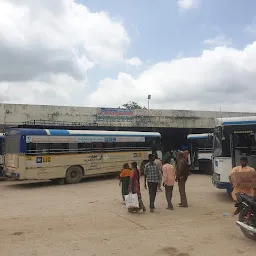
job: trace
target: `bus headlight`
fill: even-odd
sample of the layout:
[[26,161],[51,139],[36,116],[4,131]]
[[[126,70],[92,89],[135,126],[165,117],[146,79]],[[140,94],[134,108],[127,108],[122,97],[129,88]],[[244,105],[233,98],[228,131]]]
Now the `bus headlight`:
[[216,181],[220,181],[220,174],[214,173],[213,175],[213,179]]

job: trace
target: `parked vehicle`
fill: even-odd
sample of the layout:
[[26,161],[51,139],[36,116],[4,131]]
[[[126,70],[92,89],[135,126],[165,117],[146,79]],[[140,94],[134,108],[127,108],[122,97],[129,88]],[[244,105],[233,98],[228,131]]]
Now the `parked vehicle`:
[[208,175],[212,175],[213,170],[212,169],[212,154],[213,138],[213,134],[211,133],[205,133],[203,134],[188,134],[187,138],[189,142],[189,158],[190,170],[193,171],[197,171],[208,174]]
[[212,182],[215,187],[219,189],[225,189],[229,195],[233,189],[228,177],[230,173],[234,167],[240,165],[240,157],[245,154],[247,157],[249,166],[256,168],[256,116],[247,116],[243,117],[239,117],[221,118],[216,119],[215,127],[213,134],[213,171]]
[[83,177],[104,175],[116,173],[120,169],[123,163],[136,161],[142,170],[145,164],[148,160],[148,153],[157,152],[161,157],[160,145],[161,134],[154,132],[105,131],[83,130],[66,130],[44,129],[22,129],[14,128],[6,131],[5,138],[4,172],[9,177],[15,178],[19,180],[41,180],[66,181],[66,183],[78,183]]
[[237,203],[235,205],[237,208],[234,214],[235,215],[239,214],[239,220],[235,223],[238,225],[245,236],[256,241],[256,197],[253,197],[245,194],[237,193],[236,195],[237,199]]

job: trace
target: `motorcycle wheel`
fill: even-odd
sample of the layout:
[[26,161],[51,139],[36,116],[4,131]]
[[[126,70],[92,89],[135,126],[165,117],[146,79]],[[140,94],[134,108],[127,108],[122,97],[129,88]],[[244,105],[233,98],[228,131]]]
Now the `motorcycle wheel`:
[[[240,212],[239,217],[239,221],[244,223],[248,225],[251,225],[251,223],[250,219],[247,219],[247,217],[250,211],[249,209],[244,209]],[[249,232],[245,229],[241,227],[240,228],[241,230],[246,237],[255,241],[256,241],[256,235]]]

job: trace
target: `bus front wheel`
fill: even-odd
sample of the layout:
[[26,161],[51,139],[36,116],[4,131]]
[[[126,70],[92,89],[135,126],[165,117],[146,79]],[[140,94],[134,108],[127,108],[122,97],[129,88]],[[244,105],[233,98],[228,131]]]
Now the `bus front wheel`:
[[83,171],[81,167],[79,166],[72,166],[68,168],[66,174],[65,180],[67,184],[75,184],[80,182],[82,178],[83,174]]

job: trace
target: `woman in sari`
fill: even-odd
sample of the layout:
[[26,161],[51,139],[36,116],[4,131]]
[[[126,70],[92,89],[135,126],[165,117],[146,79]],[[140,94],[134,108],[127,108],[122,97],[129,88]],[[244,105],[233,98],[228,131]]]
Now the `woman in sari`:
[[138,197],[139,204],[139,208],[129,209],[127,210],[130,212],[137,212],[143,209],[143,212],[146,212],[146,209],[143,203],[140,188],[140,173],[138,169],[137,164],[138,163],[134,162],[132,164],[132,170],[130,175],[129,192],[134,194],[136,193]]
[[122,195],[123,201],[125,204],[125,197],[123,196],[128,195],[129,191],[129,187],[130,179],[131,170],[128,163],[126,163],[123,165],[123,169],[121,171],[119,175],[119,179],[120,181],[119,185],[122,184]]

